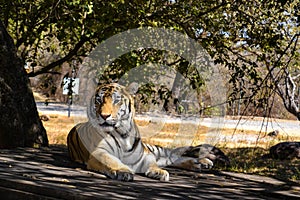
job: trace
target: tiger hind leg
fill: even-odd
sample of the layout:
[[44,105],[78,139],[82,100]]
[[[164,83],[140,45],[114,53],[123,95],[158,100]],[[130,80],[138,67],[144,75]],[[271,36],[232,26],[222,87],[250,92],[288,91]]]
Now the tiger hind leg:
[[181,157],[177,159],[176,159],[171,166],[174,167],[188,170],[200,172],[203,170],[207,170],[212,168],[213,167],[213,163],[210,159],[204,158],[195,158],[185,157]]

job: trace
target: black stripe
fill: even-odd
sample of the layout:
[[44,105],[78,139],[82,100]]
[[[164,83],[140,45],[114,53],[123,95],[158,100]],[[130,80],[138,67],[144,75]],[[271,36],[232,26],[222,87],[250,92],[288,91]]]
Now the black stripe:
[[[107,144],[115,155],[115,152],[116,154],[115,149],[110,143],[109,141],[108,143],[106,139],[105,139]],[[113,138],[117,144],[117,142],[116,139],[113,137]]]
[[[112,134],[109,135],[113,138],[119,149],[121,149],[121,147],[116,138],[114,138],[116,137],[112,135]],[[110,143],[107,142],[107,145],[108,143],[113,150],[114,152],[114,150]]]
[[[77,151],[78,157],[79,159],[84,162],[84,161],[88,159],[89,158],[85,158],[85,152],[84,152],[86,149],[81,140],[77,130],[76,129],[75,135],[76,137],[75,138],[77,146],[76,151],[77,149],[76,153]],[[83,126],[82,124],[81,126]]]
[[67,140],[68,146],[69,154],[72,159],[74,158],[74,153],[73,155],[74,149],[73,151],[74,147],[73,149],[74,146],[73,141],[73,129],[72,129],[69,134],[68,137],[68,142]]
[[79,135],[76,129],[75,135],[76,147],[78,148],[75,149],[77,153],[78,158],[83,161],[84,161],[83,158],[84,156],[82,154],[80,142]]
[[129,108],[129,113],[131,113],[131,101],[129,97],[129,104],[128,108],[129,106],[128,110]]
[[141,140],[140,138],[136,137],[133,145],[131,149],[125,152],[130,152],[136,149],[136,148]]
[[[130,163],[127,164],[134,165],[135,165],[140,162],[143,158],[144,154],[143,147],[141,146],[140,152],[132,152],[131,154],[123,156],[125,157],[123,158],[126,158],[134,156],[135,158],[134,160],[130,160]],[[137,157],[137,153],[139,156],[140,157]],[[136,161],[137,162],[132,162],[132,161]]]

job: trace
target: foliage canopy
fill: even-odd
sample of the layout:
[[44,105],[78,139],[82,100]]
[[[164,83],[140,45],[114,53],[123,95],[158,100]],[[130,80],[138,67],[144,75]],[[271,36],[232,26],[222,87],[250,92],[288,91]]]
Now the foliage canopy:
[[[201,44],[216,62],[223,65],[228,78],[229,93],[228,102],[231,106],[236,100],[242,101],[245,110],[249,110],[249,106],[262,110],[265,116],[269,116],[276,96],[280,97],[286,109],[300,120],[299,98],[299,44],[300,2],[296,0],[273,0],[269,1],[257,0],[239,0],[231,1],[221,0],[201,1],[179,0],[157,0],[149,1],[125,0],[103,1],[74,0],[70,1],[62,0],[41,0],[32,2],[27,0],[0,0],[0,18],[4,23],[12,36],[18,49],[19,54],[31,69],[28,75],[33,76],[44,73],[57,71],[59,66],[63,63],[84,58],[98,44],[110,37],[125,30],[143,27],[166,27],[184,33]],[[125,55],[114,63],[122,68],[117,72],[123,72],[140,63],[146,62],[143,58],[163,62],[165,52],[143,49]],[[174,56],[174,60],[166,64],[172,64],[184,74],[185,69],[189,70],[184,59]]]

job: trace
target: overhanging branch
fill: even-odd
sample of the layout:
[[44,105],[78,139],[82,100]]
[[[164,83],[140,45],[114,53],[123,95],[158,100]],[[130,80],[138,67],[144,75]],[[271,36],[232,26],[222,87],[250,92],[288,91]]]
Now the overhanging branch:
[[78,51],[84,44],[84,43],[88,41],[88,38],[84,36],[82,36],[78,43],[74,46],[74,47],[67,55],[60,59],[54,62],[53,62],[37,71],[28,73],[29,78],[30,77],[34,77],[34,76],[46,73],[50,70],[57,66],[58,66],[71,59],[72,57],[76,55]]

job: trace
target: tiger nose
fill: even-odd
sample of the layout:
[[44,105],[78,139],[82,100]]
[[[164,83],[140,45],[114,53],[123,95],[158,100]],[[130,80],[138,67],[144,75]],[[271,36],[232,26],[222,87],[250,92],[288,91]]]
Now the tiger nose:
[[101,114],[101,117],[105,120],[112,115],[110,114]]

